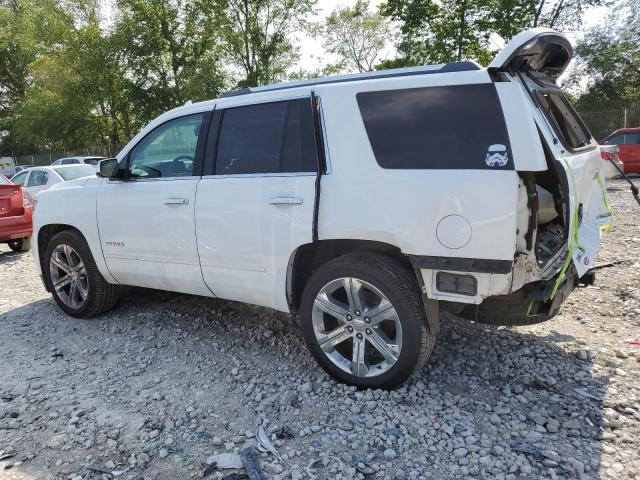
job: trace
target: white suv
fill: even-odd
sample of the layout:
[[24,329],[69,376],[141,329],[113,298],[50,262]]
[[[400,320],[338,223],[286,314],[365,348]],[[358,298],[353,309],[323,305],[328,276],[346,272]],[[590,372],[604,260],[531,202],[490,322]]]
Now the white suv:
[[116,160],[101,163],[102,176],[67,183],[40,194],[34,227],[35,258],[47,288],[65,313],[85,318],[107,311],[116,303],[119,285],[132,285],[245,302],[299,314],[307,344],[320,365],[339,381],[364,387],[391,388],[403,382],[430,357],[439,328],[439,307],[446,307],[476,321],[509,325],[534,323],[551,318],[581,277],[584,282],[599,245],[601,224],[608,222],[605,191],[599,178],[600,154],[598,147],[555,83],[573,54],[568,39],[552,30],[538,29],[520,33],[486,69],[469,62],[321,79],[242,90],[215,100],[176,108],[153,121],[129,143]]

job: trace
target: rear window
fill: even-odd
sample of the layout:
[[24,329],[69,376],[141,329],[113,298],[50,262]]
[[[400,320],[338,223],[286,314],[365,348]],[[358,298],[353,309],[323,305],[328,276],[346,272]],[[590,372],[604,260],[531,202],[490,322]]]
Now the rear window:
[[222,175],[235,174],[291,173],[313,172],[317,170],[317,160],[311,103],[310,98],[230,108],[224,111],[221,126],[216,159],[216,174]]
[[565,147],[572,149],[578,149],[586,146],[591,143],[592,137],[586,126],[561,92],[538,92],[537,96],[543,110],[547,117],[551,122],[556,134]]
[[22,172],[12,177],[11,181],[15,184],[20,185],[24,185],[24,183],[27,177],[28,172]]
[[92,176],[96,174],[96,168],[87,164],[86,166],[79,166],[65,167],[57,168],[56,171],[65,181],[67,181],[89,176]]
[[7,179],[4,177],[0,175],[0,185],[7,185],[12,183]]
[[608,140],[608,144],[617,145],[619,146],[624,145],[633,145],[640,144],[640,133],[631,132],[629,133],[624,133],[613,136],[612,138]]
[[513,169],[509,139],[503,114],[494,84],[473,84],[357,93],[357,101],[376,160],[381,167],[391,169]]
[[85,158],[84,161],[85,164],[96,166],[103,158]]

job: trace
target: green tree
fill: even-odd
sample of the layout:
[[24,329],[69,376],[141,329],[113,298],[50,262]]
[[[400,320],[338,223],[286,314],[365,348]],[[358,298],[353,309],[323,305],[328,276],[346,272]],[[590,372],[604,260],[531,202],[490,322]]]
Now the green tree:
[[391,36],[391,30],[388,19],[376,12],[370,12],[368,0],[357,0],[356,4],[352,7],[337,8],[327,17],[324,28],[324,47],[328,51],[339,56],[343,65],[349,70],[355,70],[359,72],[372,71],[388,41]]
[[196,101],[215,97],[226,88],[226,75],[220,63],[221,55],[218,18],[211,2],[204,0],[117,0],[117,16],[113,39],[121,48],[127,73],[132,80],[131,98],[142,118],[148,121],[159,114],[188,100]]
[[468,0],[388,0],[381,8],[381,13],[399,22],[402,36],[398,48],[402,58],[394,62],[394,66],[427,64],[432,63],[444,63],[468,58],[484,62],[491,58],[488,42],[491,31],[491,21],[489,15],[491,0],[472,1]]
[[30,145],[35,148],[69,148],[116,145],[130,138],[132,130],[131,119],[132,107],[126,91],[128,83],[112,38],[100,29],[99,2],[87,0],[61,4],[54,0],[16,0],[16,14],[12,23],[19,32],[15,38],[23,50],[29,52],[30,58],[25,78],[26,86],[20,99],[15,102],[11,114],[11,133],[23,145]]
[[248,87],[272,83],[286,78],[286,71],[298,60],[297,51],[292,42],[292,36],[296,33],[308,28],[307,16],[312,13],[316,0],[211,0],[222,23],[220,31],[222,39],[222,46],[227,56],[236,67],[241,70],[244,78],[238,83],[238,87]]
[[385,63],[385,67],[447,62],[465,59],[475,60],[482,64],[488,63],[495,53],[495,46],[491,46],[490,37],[494,32],[507,41],[521,31],[530,28],[542,26],[559,29],[577,28],[580,24],[583,12],[593,6],[606,4],[607,0],[481,0],[477,1],[463,0],[389,0],[381,6],[381,13],[399,22],[401,26],[401,40],[398,45],[399,57],[393,61]]
[[600,113],[586,116],[595,119],[589,124],[596,138],[601,138],[615,129],[622,127],[622,113],[616,116],[615,111],[621,112],[628,108],[631,123],[638,120],[637,113],[640,109],[640,12],[640,0],[624,0],[615,7],[603,25],[591,29],[578,43],[576,49],[576,61],[573,71],[566,84],[576,92],[575,106],[581,113],[594,112]]

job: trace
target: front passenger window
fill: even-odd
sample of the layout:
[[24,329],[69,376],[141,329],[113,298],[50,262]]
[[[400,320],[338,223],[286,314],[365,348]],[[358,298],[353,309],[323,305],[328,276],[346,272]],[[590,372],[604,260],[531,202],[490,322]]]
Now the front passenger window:
[[196,149],[204,114],[196,114],[171,120],[159,126],[150,133],[133,148],[130,154],[129,167],[134,178],[174,177],[181,176],[191,176],[193,171]]

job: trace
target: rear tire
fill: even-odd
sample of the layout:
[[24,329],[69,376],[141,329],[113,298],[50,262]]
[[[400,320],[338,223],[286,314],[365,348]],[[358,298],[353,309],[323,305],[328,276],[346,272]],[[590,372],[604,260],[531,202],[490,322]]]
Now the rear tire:
[[399,262],[387,256],[375,253],[353,253],[336,258],[319,268],[309,280],[302,295],[300,313],[303,335],[311,353],[323,369],[340,382],[363,388],[376,388],[391,389],[403,383],[415,372],[423,367],[433,350],[436,336],[430,333],[421,293],[413,272]]
[[15,239],[8,242],[8,245],[11,250],[15,252],[20,252],[22,253],[30,251],[31,247],[30,240],[30,236],[25,238]]
[[110,310],[117,302],[119,295],[119,286],[108,283],[101,275],[95,263],[93,256],[85,239],[76,231],[68,230],[59,233],[52,238],[48,244],[43,259],[43,273],[46,284],[58,306],[66,313],[72,316],[82,318],[89,318]]

